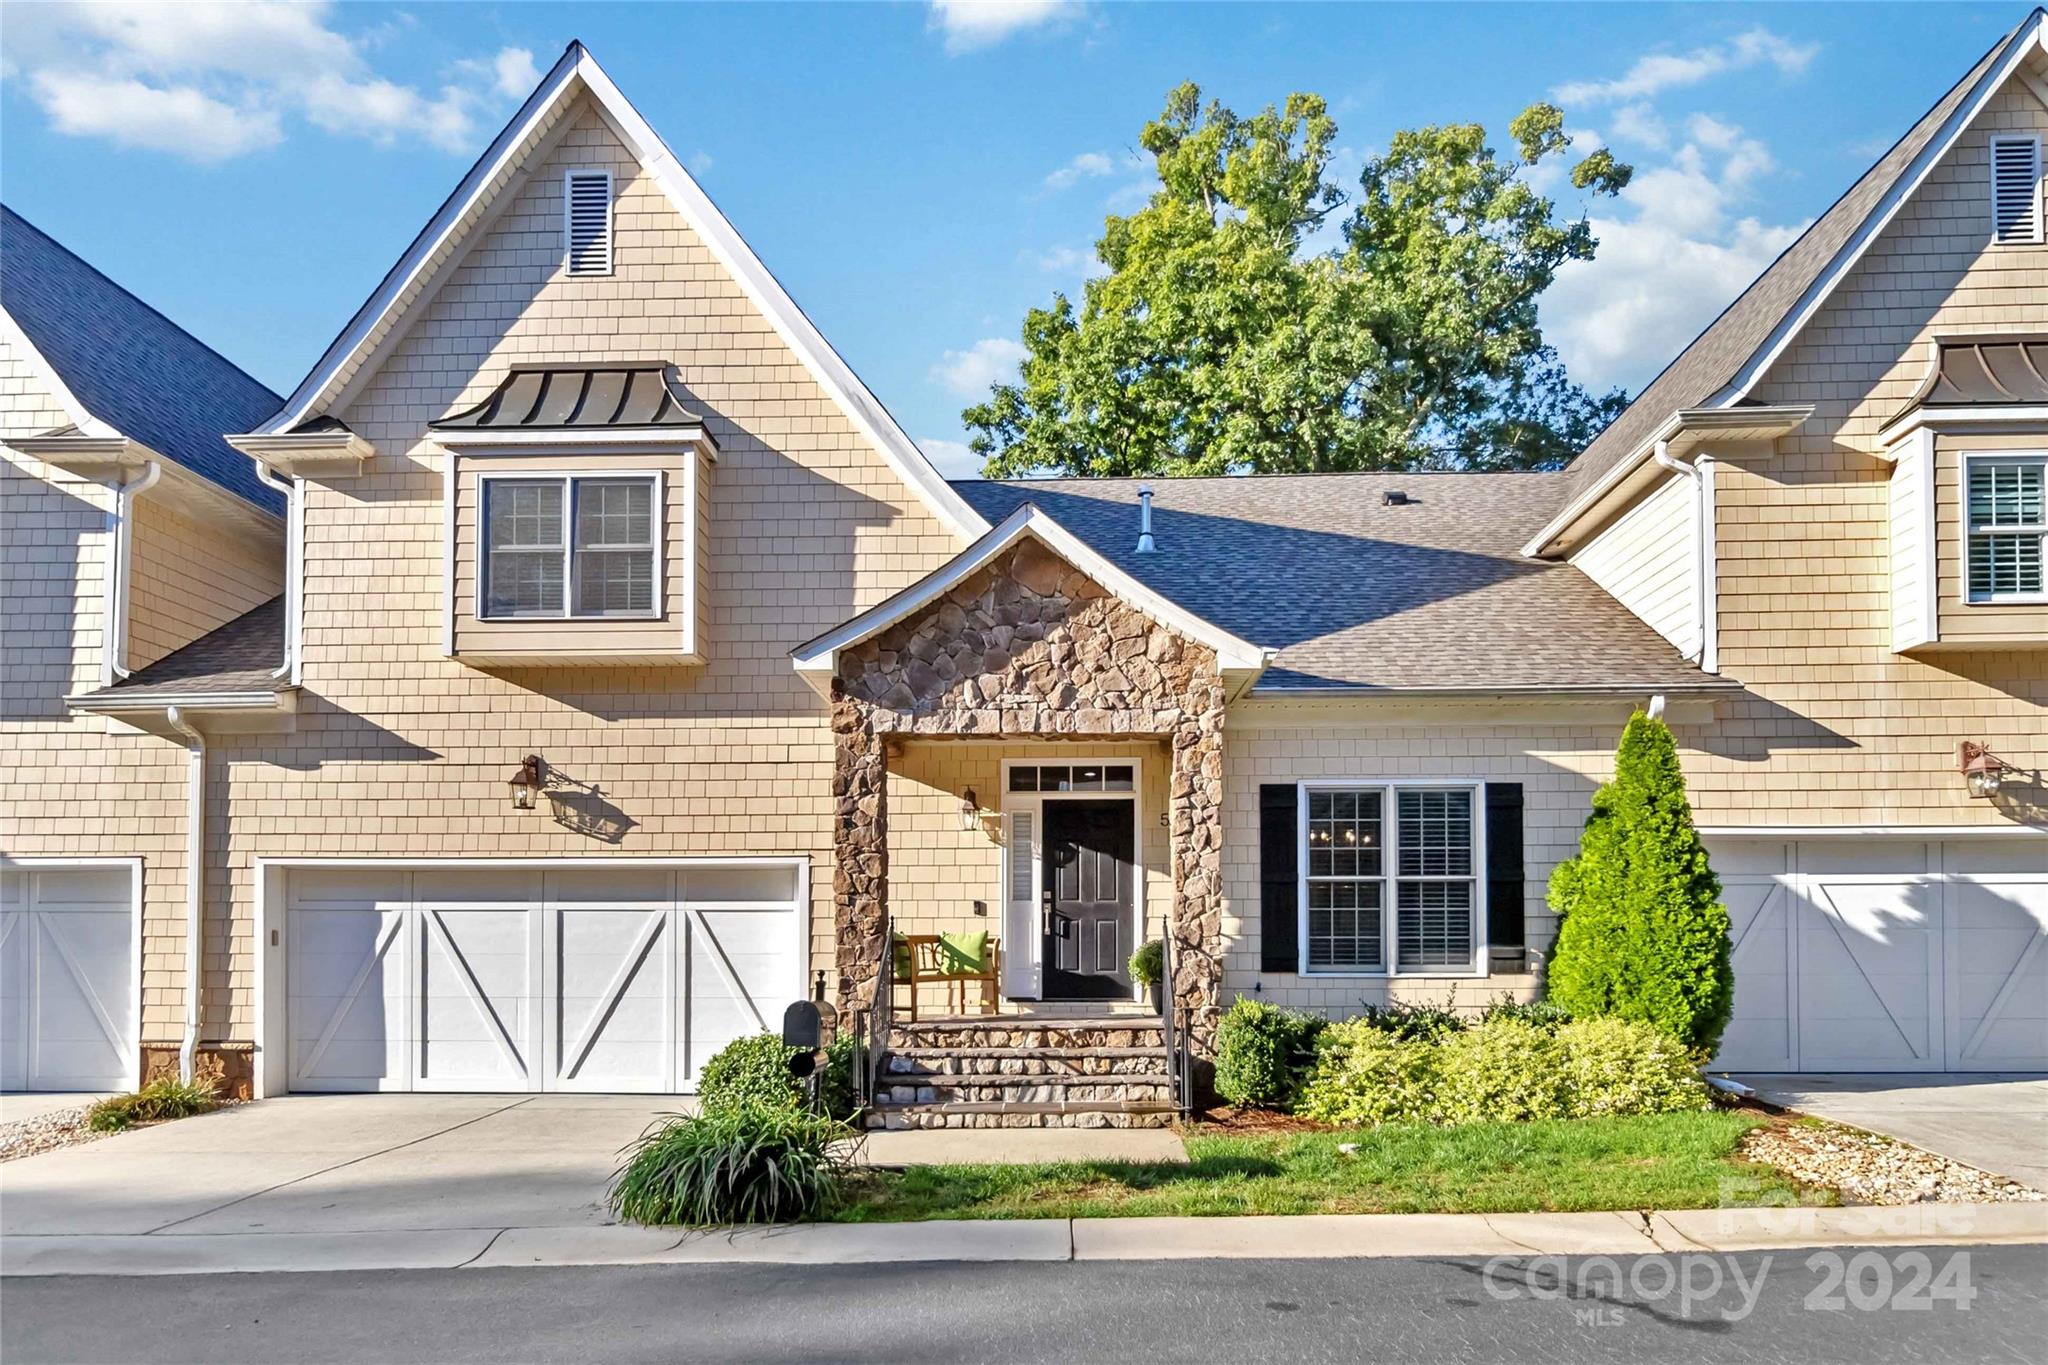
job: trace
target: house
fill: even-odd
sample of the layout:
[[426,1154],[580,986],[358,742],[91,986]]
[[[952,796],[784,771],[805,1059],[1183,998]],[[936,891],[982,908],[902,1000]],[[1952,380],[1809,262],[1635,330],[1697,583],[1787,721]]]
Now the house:
[[[1954,1071],[2048,1068],[2048,589],[2041,572],[2048,415],[2041,146],[2048,125],[2048,60],[2039,10],[2008,35],[1564,472],[946,483],[580,45],[572,45],[289,397],[217,428],[284,501],[284,579],[179,649],[85,678],[101,629],[85,568],[120,558],[99,518],[113,478],[67,473],[54,405],[9,429],[8,477],[29,487],[38,546],[64,495],[90,507],[47,572],[54,654],[72,595],[71,674],[41,683],[0,806],[13,907],[65,903],[113,866],[139,868],[137,938],[101,945],[160,1066],[181,1048],[262,1094],[296,1090],[690,1090],[707,1058],[822,982],[845,1007],[908,1006],[892,934],[996,939],[993,1016],[891,1021],[890,1123],[1151,1123],[1174,1086],[1161,1058],[1209,1048],[1218,1010],[1242,993],[1333,1013],[1393,999],[1476,1005],[1540,990],[1549,871],[1570,852],[1627,714],[1648,705],[1672,722],[1736,923],[1737,1007],[1720,1061],[1741,1068]],[[1129,978],[1127,956],[1151,937],[1168,944],[1171,1007],[1154,1016]]]

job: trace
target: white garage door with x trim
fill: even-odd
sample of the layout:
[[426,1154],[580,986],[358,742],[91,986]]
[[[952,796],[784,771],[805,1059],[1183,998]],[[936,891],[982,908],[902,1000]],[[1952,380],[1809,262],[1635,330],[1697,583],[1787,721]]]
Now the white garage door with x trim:
[[136,1083],[136,880],[132,866],[0,871],[0,1090],[125,1090]]
[[782,1009],[804,995],[805,917],[798,865],[775,862],[597,869],[344,867],[291,869],[287,875],[284,956],[289,1088],[298,1091],[556,1091],[666,1093],[692,1091],[705,1062],[734,1038],[779,1028]]

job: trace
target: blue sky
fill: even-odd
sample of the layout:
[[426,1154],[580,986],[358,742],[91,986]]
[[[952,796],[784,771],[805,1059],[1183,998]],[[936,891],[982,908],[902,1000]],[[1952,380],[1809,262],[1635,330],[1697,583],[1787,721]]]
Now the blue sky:
[[1545,325],[1583,382],[1638,388],[2027,10],[2021,5],[1134,5],[1031,0],[830,5],[5,5],[0,14],[0,195],[30,219],[280,392],[294,385],[562,47],[581,37],[844,355],[949,473],[967,470],[958,411],[1013,365],[1024,310],[1079,287],[1104,214],[1140,204],[1149,175],[1131,151],[1172,85],[1189,78],[1241,112],[1310,89],[1330,101],[1346,178],[1399,127],[1476,120],[1497,133],[1531,100],[1555,99],[1585,147],[1607,142],[1639,172],[1623,200],[1594,205],[1602,258],[1562,277],[1545,306]]

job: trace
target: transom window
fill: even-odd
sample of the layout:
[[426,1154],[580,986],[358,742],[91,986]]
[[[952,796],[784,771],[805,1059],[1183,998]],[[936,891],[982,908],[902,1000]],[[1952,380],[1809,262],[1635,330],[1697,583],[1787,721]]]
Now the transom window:
[[485,517],[481,616],[493,619],[596,617],[646,618],[658,615],[656,538],[659,533],[659,480],[653,475],[611,476],[549,476],[533,477],[488,477],[482,482]]
[[1094,791],[1127,792],[1134,791],[1134,766],[1129,764],[1107,764],[1103,765],[1014,765],[1009,768],[1008,790],[1012,792],[1059,792]]
[[2048,592],[2048,583],[2044,583],[2044,544],[2048,544],[2048,455],[1970,456],[1966,459],[1967,594],[1971,602],[2037,598]]
[[[1305,971],[1338,973],[1472,972],[1475,961],[1479,902],[1474,849],[1474,788],[1387,785],[1381,786],[1309,787],[1305,793],[1303,833]],[[1390,936],[1387,908],[1393,910]]]

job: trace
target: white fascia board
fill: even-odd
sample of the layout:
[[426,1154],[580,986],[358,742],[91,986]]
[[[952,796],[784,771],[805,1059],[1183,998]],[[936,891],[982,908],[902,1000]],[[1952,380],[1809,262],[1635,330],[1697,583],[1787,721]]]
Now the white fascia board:
[[1701,836],[1727,838],[1787,838],[1806,839],[1891,837],[1953,839],[1958,838],[2008,838],[2016,836],[2048,837],[2048,828],[2015,824],[1954,826],[1950,825],[1702,825],[1696,828]]
[[2034,50],[2048,51],[2048,33],[2044,33],[2044,15],[2038,8],[2011,37],[2004,52],[1923,148],[1804,293],[1731,380],[1708,404],[1720,408],[1741,402],[1773,366],[1914,193]]
[[832,348],[669,149],[580,43],[573,42],[357,315],[287,401],[286,407],[256,434],[271,435],[289,431],[335,395],[371,359],[387,318],[423,289],[424,278],[469,224],[488,191],[515,171],[519,150],[565,105],[585,89],[651,177],[818,382],[934,516],[964,541],[985,532],[988,524],[952,489],[877,399]]
[[1916,409],[1905,414],[1880,431],[1878,436],[1879,458],[1891,463],[1897,459],[1895,446],[1906,437],[1923,428],[1939,432],[1971,429],[2008,424],[2019,425],[2048,425],[2048,405],[2028,404],[2002,404],[1954,408]]
[[120,433],[88,411],[11,315],[0,307],[0,335],[19,355],[47,392],[85,437],[118,438]]
[[270,691],[195,693],[172,696],[98,696],[85,693],[64,698],[69,709],[92,714],[159,711],[172,707],[191,712],[238,711],[293,712],[297,710],[297,689],[289,687]]
[[1185,610],[1121,570],[1033,504],[1025,503],[964,551],[921,580],[835,629],[793,650],[791,656],[798,673],[830,677],[835,669],[837,653],[860,643],[932,603],[1029,534],[1125,602],[1187,638],[1216,651],[1219,671],[1258,674],[1275,653],[1246,641]]

